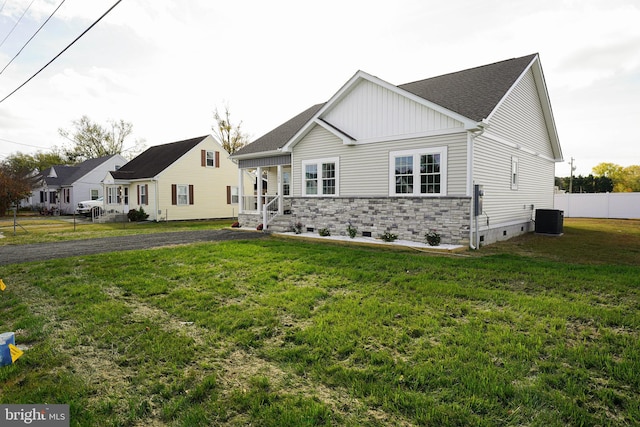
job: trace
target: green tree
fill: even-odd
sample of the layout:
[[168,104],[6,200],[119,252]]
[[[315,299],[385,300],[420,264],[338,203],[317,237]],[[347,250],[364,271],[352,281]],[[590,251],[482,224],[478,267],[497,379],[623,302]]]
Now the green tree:
[[[79,119],[72,122],[74,129],[71,131],[61,128],[57,131],[60,135],[73,143],[70,147],[64,147],[62,153],[70,162],[77,163],[89,159],[102,157],[117,154],[123,154],[125,140],[130,136],[133,131],[133,125],[123,120],[110,120],[106,127],[92,121],[86,114]],[[142,151],[144,147],[144,143],[136,139],[134,149],[130,150],[128,156],[131,157]]]
[[623,192],[640,192],[640,165],[630,165],[632,166],[624,167],[619,181],[616,183],[617,189],[616,191]]
[[25,170],[41,172],[51,166],[69,164],[69,161],[56,148],[50,153],[38,152],[32,155],[19,152],[10,155],[5,159],[4,163],[8,165],[11,170]]
[[[573,178],[572,191],[575,193],[601,193],[613,191],[613,182],[609,177],[601,176],[595,176],[591,174],[585,177],[581,175],[575,176]],[[563,178],[556,177],[555,184],[557,186],[561,189],[567,191],[569,190],[569,185],[570,177],[561,177]]]
[[593,173],[597,176],[610,178],[613,182],[613,192],[640,192],[640,165],[633,165],[626,167],[621,166],[616,164],[603,162],[597,165],[592,169]]
[[225,105],[223,115],[220,114],[217,108],[215,109],[214,116],[216,123],[212,128],[215,135],[225,150],[231,155],[244,146],[249,142],[249,136],[241,130],[242,121],[235,125],[231,123],[229,106]]
[[30,195],[35,184],[33,171],[26,168],[15,168],[4,161],[0,166],[0,214],[4,215],[9,208]]

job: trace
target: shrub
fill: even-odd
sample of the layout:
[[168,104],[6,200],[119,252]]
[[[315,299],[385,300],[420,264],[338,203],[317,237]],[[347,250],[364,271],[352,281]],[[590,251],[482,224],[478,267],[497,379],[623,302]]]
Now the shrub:
[[350,238],[355,238],[357,234],[357,228],[353,226],[352,225],[350,221],[347,226],[347,232]]
[[386,242],[392,242],[394,241],[399,237],[395,234],[394,234],[387,230],[383,234],[379,235],[379,238]]
[[440,234],[434,229],[432,229],[425,233],[425,237],[427,242],[430,246],[437,246],[440,244],[441,238]]
[[256,230],[260,231],[263,230],[263,225],[261,222],[256,228]]
[[231,227],[234,228],[238,228],[240,227],[240,223],[237,221],[236,221],[232,223]]
[[137,222],[146,220],[149,216],[143,209],[144,208],[140,207],[139,210],[134,209],[130,210],[127,214],[127,218],[132,222]]
[[292,231],[296,234],[301,234],[303,229],[303,224],[300,222],[295,222],[291,227]]
[[319,235],[322,236],[331,236],[329,228],[325,227],[326,228],[320,228],[318,231]]

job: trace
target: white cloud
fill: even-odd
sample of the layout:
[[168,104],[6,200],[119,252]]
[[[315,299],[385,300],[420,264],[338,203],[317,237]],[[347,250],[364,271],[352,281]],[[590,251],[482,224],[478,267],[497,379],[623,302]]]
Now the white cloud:
[[[268,2],[253,0],[221,3],[204,0],[128,0],[118,5],[110,14],[41,75],[0,106],[1,125],[0,138],[61,144],[56,130],[85,114],[96,120],[123,119],[133,122],[136,136],[154,145],[210,132],[213,109],[228,100],[234,119],[243,120],[245,129],[256,138],[314,103],[328,100],[359,68],[394,84],[398,84],[536,52],[540,53],[565,157],[576,157],[580,172],[588,173],[604,151],[610,157],[640,165],[633,125],[638,113],[638,76],[640,72],[640,4],[635,0],[541,0],[537,2],[400,0],[392,4],[387,1],[328,1],[314,3],[286,0]],[[59,14],[7,72],[0,76],[0,98],[45,63],[112,5],[114,0],[67,0]],[[30,25],[17,32],[23,38],[57,6],[58,0],[36,0]],[[15,18],[31,0],[11,1],[0,15],[3,23]],[[15,52],[7,46],[0,48],[0,62]],[[16,150],[15,146],[1,146],[0,155]],[[10,48],[15,49],[21,39],[17,36]],[[602,142],[609,137],[615,139],[615,144]]]

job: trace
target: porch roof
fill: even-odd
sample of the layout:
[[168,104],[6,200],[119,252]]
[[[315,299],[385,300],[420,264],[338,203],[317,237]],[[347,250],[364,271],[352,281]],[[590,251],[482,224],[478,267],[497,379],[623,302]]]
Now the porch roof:
[[258,153],[272,153],[276,152],[286,144],[324,105],[324,102],[311,107],[249,144],[234,153],[230,158],[241,158],[247,155],[254,155]]

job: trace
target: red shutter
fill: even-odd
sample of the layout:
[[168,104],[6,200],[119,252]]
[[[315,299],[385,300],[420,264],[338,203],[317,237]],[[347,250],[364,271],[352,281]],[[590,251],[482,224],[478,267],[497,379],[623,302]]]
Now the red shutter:
[[145,205],[148,205],[149,203],[149,194],[148,185],[146,184],[144,185],[145,189],[145,197],[146,195]]
[[201,165],[202,167],[206,167],[206,150],[201,150]]
[[176,184],[172,184],[171,187],[171,204],[173,205],[177,205],[177,186]]
[[227,200],[227,204],[231,204],[231,186],[227,186],[226,188]]
[[218,168],[220,167],[220,153],[221,152],[217,151],[215,153],[215,167]]
[[189,190],[189,204],[192,205],[194,204],[194,187],[193,185],[189,185],[188,192]]

